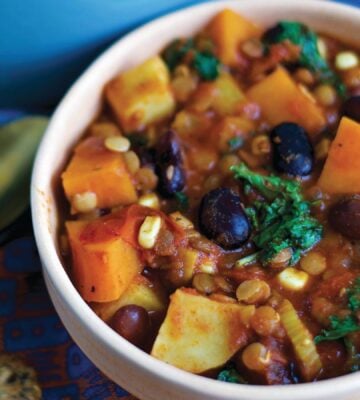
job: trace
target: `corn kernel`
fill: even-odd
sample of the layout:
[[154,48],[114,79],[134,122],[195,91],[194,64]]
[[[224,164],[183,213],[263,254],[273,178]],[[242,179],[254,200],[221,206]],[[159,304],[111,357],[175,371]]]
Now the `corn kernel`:
[[127,168],[130,173],[131,174],[135,174],[140,168],[140,162],[139,158],[135,152],[130,150],[131,151],[124,152],[123,154],[124,160],[126,164]]
[[123,153],[127,152],[130,148],[130,141],[126,138],[122,136],[113,136],[111,137],[107,137],[104,142],[105,147],[109,150],[115,152],[119,152]]
[[159,234],[161,227],[161,223],[162,221],[160,216],[147,216],[141,226],[139,232],[138,237],[138,241],[141,247],[146,248],[144,249],[149,249],[153,248],[155,244]]
[[349,51],[344,51],[337,54],[335,60],[335,65],[338,70],[345,70],[353,68],[359,65],[359,61],[358,57],[355,52]]
[[279,283],[285,288],[289,290],[295,291],[299,291],[303,289],[306,285],[308,281],[309,277],[308,273],[305,272],[294,268],[287,268],[277,275],[277,276]]
[[325,59],[327,58],[328,52],[327,46],[325,40],[321,38],[318,38],[317,43],[317,47],[319,52],[322,58],[323,57]]
[[184,216],[178,211],[174,212],[169,215],[172,220],[182,228],[185,230],[189,230],[194,228],[194,226],[192,222]]
[[205,260],[204,262],[200,264],[198,268],[201,272],[212,275],[216,273],[217,272],[217,268],[215,264],[210,260]]
[[78,194],[77,194],[72,198],[72,202],[71,203],[74,210],[81,213],[86,213],[91,211],[95,209],[97,205],[97,198],[96,193],[92,192],[86,192]]
[[143,195],[139,198],[138,203],[140,205],[154,209],[160,209],[160,202],[158,196],[154,193],[149,193]]

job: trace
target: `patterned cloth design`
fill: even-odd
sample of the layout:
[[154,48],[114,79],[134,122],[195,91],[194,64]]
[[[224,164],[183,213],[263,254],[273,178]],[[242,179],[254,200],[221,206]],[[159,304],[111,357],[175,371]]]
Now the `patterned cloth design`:
[[33,237],[22,237],[7,244],[0,251],[0,352],[10,353],[17,356],[36,370],[39,382],[43,390],[43,400],[102,400],[115,399],[130,400],[128,393],[105,377],[89,360],[72,340],[59,319],[49,297],[42,277],[40,262]]

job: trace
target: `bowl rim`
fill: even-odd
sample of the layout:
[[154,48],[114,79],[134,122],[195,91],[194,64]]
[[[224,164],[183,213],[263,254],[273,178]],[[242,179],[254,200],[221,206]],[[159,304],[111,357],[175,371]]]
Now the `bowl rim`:
[[[131,42],[160,24],[173,18],[186,17],[187,13],[200,12],[206,9],[220,10],[227,7],[238,9],[244,4],[250,2],[241,2],[235,0],[212,1],[189,7],[167,14],[148,23],[136,29],[118,40],[93,61],[70,88],[59,104],[54,113],[39,147],[34,164],[31,185],[31,205],[34,234],[44,271],[57,292],[63,304],[71,310],[84,327],[91,332],[98,341],[103,344],[115,354],[167,384],[178,386],[180,381],[182,386],[189,390],[205,396],[207,394],[216,395],[220,398],[232,399],[239,396],[256,399],[281,400],[301,400],[309,396],[322,398],[330,389],[332,396],[345,395],[355,388],[360,391],[360,372],[333,378],[322,381],[289,385],[262,386],[258,385],[233,385],[196,375],[182,370],[156,359],[128,342],[115,332],[93,312],[77,291],[66,272],[58,255],[55,242],[52,237],[48,227],[48,211],[44,204],[47,200],[45,190],[49,185],[43,173],[44,163],[46,159],[47,148],[52,146],[52,141],[58,134],[58,127],[60,121],[67,112],[76,97],[86,86],[92,75],[100,66],[108,63],[116,49],[121,46],[131,46]],[[360,20],[360,9],[339,3],[325,2],[321,6],[322,11],[326,11],[333,16],[339,14],[344,18]],[[280,7],[292,11],[300,6],[296,1],[270,0],[252,0],[250,8],[267,6],[271,8]],[[315,13],[319,11],[318,0],[302,0],[300,5]]]

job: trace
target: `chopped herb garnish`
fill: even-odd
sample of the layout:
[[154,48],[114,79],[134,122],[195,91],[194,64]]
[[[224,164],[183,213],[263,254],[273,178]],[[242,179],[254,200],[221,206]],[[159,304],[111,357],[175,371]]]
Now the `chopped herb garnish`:
[[354,315],[348,315],[347,317],[341,318],[337,316],[329,316],[330,322],[330,330],[322,330],[321,334],[315,337],[315,343],[317,344],[324,341],[330,341],[339,339],[343,338],[350,333],[357,332],[355,331],[360,331],[360,326],[357,319]]
[[339,77],[330,67],[325,59],[321,55],[319,51],[317,42],[318,40],[316,33],[303,24],[298,22],[288,21],[281,21],[273,28],[268,31],[263,38],[263,42],[268,46],[277,43],[288,41],[294,44],[300,48],[299,64],[317,74],[322,82],[333,85],[341,96],[345,96],[346,92],[346,87],[341,81]]
[[186,55],[191,51],[193,54],[192,65],[198,73],[201,78],[205,80],[215,80],[219,74],[219,67],[220,63],[210,50],[200,51],[195,47],[195,42],[191,39],[186,40],[175,40],[163,51],[162,56],[171,71],[175,69],[175,67],[181,63]]
[[219,373],[216,380],[232,383],[246,384],[247,383],[240,375],[232,364],[229,364],[226,368]]
[[218,69],[219,65],[219,61],[214,55],[209,52],[196,52],[193,62],[194,67],[197,71],[200,77],[206,80],[213,80],[217,78],[219,74],[219,70]]
[[171,71],[179,64],[181,63],[185,55],[194,47],[194,43],[192,39],[188,39],[184,40],[176,39],[163,51],[162,56],[165,62],[168,66]]
[[258,259],[263,265],[268,265],[271,261],[278,253],[287,248],[291,248],[293,253],[288,265],[294,265],[299,261],[301,254],[313,247],[321,239],[323,229],[320,223],[310,215],[310,204],[303,199],[299,182],[292,180],[286,180],[273,175],[269,176],[265,176],[251,171],[244,163],[230,168],[237,179],[242,179],[249,185],[265,197],[267,201],[255,201],[252,206],[245,210],[253,225],[257,232],[253,238],[255,245],[259,248]]
[[315,343],[317,343],[345,338],[349,333],[360,331],[360,324],[355,312],[360,309],[360,276],[355,281],[353,285],[347,290],[348,300],[348,308],[352,313],[342,318],[334,315],[329,317],[330,321],[330,329],[322,330],[321,334],[315,337]]
[[187,195],[185,193],[181,192],[176,192],[175,195],[175,197],[181,210],[186,211],[189,207],[189,199]]
[[227,143],[228,143],[230,151],[234,151],[238,149],[243,146],[244,142],[244,139],[241,137],[236,136],[230,139],[229,139]]

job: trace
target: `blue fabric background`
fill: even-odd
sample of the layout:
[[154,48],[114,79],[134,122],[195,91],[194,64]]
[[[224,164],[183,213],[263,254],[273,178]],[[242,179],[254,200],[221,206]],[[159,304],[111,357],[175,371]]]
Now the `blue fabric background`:
[[[0,107],[20,107],[40,109],[54,107],[67,88],[96,55],[114,40],[135,27],[155,17],[176,9],[205,1],[205,0],[47,0],[0,0]],[[360,6],[360,0],[339,0],[342,2]]]

